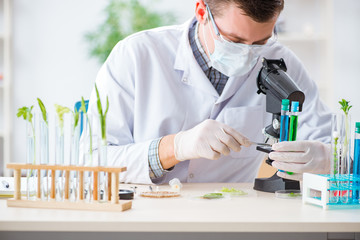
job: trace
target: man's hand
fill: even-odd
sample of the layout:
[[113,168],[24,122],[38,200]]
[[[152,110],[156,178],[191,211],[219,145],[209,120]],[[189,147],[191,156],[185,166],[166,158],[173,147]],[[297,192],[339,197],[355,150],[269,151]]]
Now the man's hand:
[[178,161],[182,161],[191,159],[204,158],[215,160],[220,158],[221,154],[228,155],[231,149],[237,152],[241,150],[241,145],[248,147],[251,145],[249,140],[234,129],[220,122],[213,120],[206,120],[189,130],[180,132],[175,136],[174,145],[174,149],[175,157]]
[[328,174],[330,170],[330,146],[320,142],[316,141],[296,141],[292,142],[282,142],[274,144],[271,148],[275,151],[269,154],[269,158],[273,160],[272,166],[278,169],[294,173],[292,176],[284,172],[279,172],[276,174],[280,177],[300,181],[302,180],[302,173],[306,172],[309,173],[324,174]]

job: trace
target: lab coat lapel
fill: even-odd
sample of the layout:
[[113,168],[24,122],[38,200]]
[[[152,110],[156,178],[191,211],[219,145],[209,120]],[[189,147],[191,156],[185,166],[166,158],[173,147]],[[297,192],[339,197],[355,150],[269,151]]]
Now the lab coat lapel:
[[192,87],[196,88],[213,96],[218,98],[219,95],[199,65],[195,58],[189,42],[189,38],[188,37],[190,25],[195,21],[195,17],[182,26],[185,28],[183,32],[184,32],[180,40],[179,46],[177,52],[174,67],[175,70],[183,71],[183,75],[181,81],[185,84],[187,84]]
[[252,70],[245,74],[241,76],[237,77],[230,77],[227,82],[223,91],[221,95],[218,99],[216,103],[220,103],[225,101],[234,95],[240,88],[244,83],[246,81],[254,81],[254,84],[256,84],[255,79],[249,79],[253,72],[256,68],[254,67]]

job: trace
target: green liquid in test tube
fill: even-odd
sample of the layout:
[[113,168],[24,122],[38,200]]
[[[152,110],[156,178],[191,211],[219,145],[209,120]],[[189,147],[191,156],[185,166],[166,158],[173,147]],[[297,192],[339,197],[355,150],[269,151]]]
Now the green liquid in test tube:
[[[295,141],[296,139],[297,132],[298,118],[299,106],[299,102],[295,101],[292,101],[291,106],[290,122],[289,133],[289,141]],[[288,175],[292,175],[295,173],[291,172],[286,172]],[[279,170],[282,172],[284,172],[285,171]]]
[[296,140],[297,132],[298,118],[299,106],[299,102],[293,101],[291,107],[290,125],[289,132],[289,141],[294,141]]

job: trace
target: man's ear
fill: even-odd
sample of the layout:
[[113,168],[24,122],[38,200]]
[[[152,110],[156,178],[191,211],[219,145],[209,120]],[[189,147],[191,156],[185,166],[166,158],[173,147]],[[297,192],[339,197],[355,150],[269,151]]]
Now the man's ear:
[[197,19],[200,24],[205,24],[207,18],[207,14],[205,2],[203,0],[199,0],[196,2],[196,6],[195,13]]

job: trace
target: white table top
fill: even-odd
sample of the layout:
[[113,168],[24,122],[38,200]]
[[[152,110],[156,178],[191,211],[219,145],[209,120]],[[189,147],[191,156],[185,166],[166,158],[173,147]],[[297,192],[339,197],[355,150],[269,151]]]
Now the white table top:
[[[204,184],[184,184],[180,198],[166,199],[149,199],[136,196],[131,210],[123,212],[104,212],[19,208],[6,207],[6,200],[0,200],[0,231],[97,231],[134,232],[360,232],[360,209],[334,210],[326,211],[319,207],[310,205],[303,205],[301,199],[277,199],[274,194],[254,191],[251,184],[211,183]],[[246,191],[249,195],[223,200],[202,200],[193,197],[221,189],[223,187],[233,187]],[[138,191],[144,190],[148,191],[148,186],[138,186]],[[160,190],[168,190],[169,186],[160,186]],[[122,185],[121,188],[128,188],[132,185]]]

